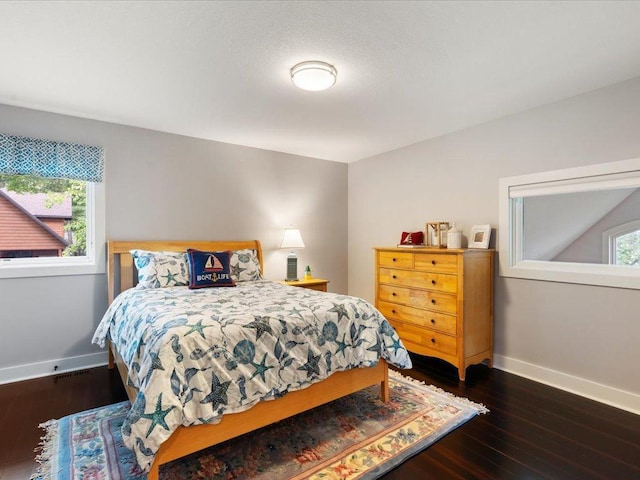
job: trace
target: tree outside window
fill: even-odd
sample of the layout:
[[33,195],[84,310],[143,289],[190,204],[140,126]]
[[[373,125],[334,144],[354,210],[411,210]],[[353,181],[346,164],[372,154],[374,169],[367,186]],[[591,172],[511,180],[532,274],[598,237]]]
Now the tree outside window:
[[620,235],[614,238],[615,244],[615,254],[614,261],[616,265],[636,266],[640,265],[640,229],[632,232]]

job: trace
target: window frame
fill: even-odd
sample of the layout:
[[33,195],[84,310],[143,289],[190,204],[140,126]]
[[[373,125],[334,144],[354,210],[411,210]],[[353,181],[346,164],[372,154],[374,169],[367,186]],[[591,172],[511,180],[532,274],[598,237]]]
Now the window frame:
[[619,225],[616,226],[603,232],[602,236],[603,242],[602,241],[603,249],[603,263],[606,263],[610,265],[620,265],[614,262],[617,256],[617,239],[620,237],[640,230],[640,220],[634,220],[634,221]]
[[522,197],[597,190],[614,187],[623,188],[640,188],[640,158],[633,159],[503,178],[499,182],[499,205],[498,258],[499,276],[526,279],[592,285],[640,290],[640,269],[618,265],[529,260],[523,259],[523,218]]
[[44,277],[56,276],[79,275],[104,274],[106,258],[105,247],[106,242],[105,225],[106,210],[105,205],[105,193],[104,182],[95,182],[87,181],[87,204],[86,215],[87,255],[80,257],[45,257],[0,259],[0,279],[13,278]]

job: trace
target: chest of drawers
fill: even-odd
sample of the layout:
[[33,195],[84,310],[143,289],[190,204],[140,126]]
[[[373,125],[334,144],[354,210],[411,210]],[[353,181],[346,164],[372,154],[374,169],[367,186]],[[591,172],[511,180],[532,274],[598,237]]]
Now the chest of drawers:
[[408,350],[423,355],[441,358],[457,367],[460,380],[464,380],[467,366],[486,361],[491,368],[493,360],[493,250],[467,249],[408,249],[391,248],[375,248],[376,274],[376,306],[394,327]]

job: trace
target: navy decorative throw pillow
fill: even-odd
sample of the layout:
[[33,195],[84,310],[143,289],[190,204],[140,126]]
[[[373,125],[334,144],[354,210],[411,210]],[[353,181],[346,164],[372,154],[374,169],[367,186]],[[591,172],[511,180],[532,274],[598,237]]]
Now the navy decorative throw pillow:
[[189,266],[190,276],[189,289],[212,287],[231,287],[235,285],[230,273],[230,251],[221,251],[209,252],[192,249],[187,249],[187,257]]

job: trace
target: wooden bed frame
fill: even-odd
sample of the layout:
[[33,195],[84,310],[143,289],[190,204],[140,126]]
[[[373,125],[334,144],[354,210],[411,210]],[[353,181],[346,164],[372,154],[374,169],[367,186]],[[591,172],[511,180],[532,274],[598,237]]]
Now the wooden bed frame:
[[[160,446],[147,477],[148,480],[159,480],[159,465],[268,425],[350,394],[372,385],[380,384],[382,401],[389,402],[388,365],[382,358],[375,367],[353,369],[348,371],[334,373],[329,377],[302,390],[291,392],[283,397],[270,401],[262,402],[243,412],[224,415],[220,423],[212,425],[181,426]],[[137,284],[137,275],[129,250],[140,249],[152,251],[184,251],[188,248],[210,251],[249,249],[256,250],[262,272],[263,268],[263,260],[260,242],[256,240],[250,241],[108,241],[108,298],[110,304],[117,294]],[[109,368],[117,366],[129,398],[133,403],[138,391],[127,384],[128,369],[113,345],[109,343]]]

